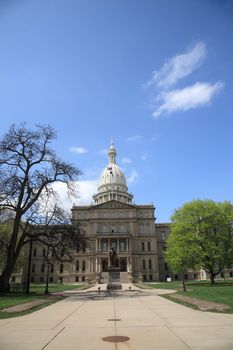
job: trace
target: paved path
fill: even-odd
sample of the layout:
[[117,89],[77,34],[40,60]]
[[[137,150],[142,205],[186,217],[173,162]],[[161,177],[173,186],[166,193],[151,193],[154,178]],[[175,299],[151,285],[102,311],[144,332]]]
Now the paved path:
[[[96,286],[89,290],[76,292],[78,294],[68,293],[71,297],[28,315],[22,317],[0,320],[0,350],[7,350],[111,350],[208,350],[233,350],[233,315],[221,314],[197,311],[188,308],[172,302],[163,298],[158,295],[159,290],[127,291],[114,294],[105,292],[98,294]],[[116,335],[126,336],[130,338],[127,342],[117,343],[104,342],[101,338]],[[101,291],[105,287],[101,285]],[[130,289],[126,284],[125,288]]]

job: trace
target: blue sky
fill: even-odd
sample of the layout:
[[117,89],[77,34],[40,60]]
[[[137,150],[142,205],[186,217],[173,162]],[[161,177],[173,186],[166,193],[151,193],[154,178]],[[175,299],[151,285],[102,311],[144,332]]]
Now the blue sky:
[[11,124],[25,121],[30,128],[36,123],[50,123],[57,131],[58,137],[54,147],[61,156],[77,165],[83,173],[79,183],[79,203],[88,203],[97,184],[100,173],[107,161],[105,152],[113,136],[118,154],[118,164],[124,169],[128,182],[129,191],[133,193],[136,204],[155,204],[157,221],[166,222],[175,208],[195,198],[209,198],[220,201],[233,199],[233,164],[232,160],[233,140],[232,104],[233,78],[232,68],[233,56],[233,2],[225,0],[124,0],[39,0],[0,0],[0,105],[1,135],[5,133]]

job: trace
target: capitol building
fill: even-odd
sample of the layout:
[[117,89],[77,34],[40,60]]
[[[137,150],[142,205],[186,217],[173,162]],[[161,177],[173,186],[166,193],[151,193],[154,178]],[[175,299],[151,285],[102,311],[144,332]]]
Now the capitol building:
[[[93,197],[93,203],[90,205],[81,205],[73,206],[72,211],[72,223],[79,226],[86,239],[86,245],[77,247],[77,250],[73,252],[73,257],[72,262],[55,263],[51,265],[50,278],[50,282],[62,282],[66,283],[83,282],[96,283],[106,282],[108,278],[108,267],[110,263],[109,253],[111,248],[115,249],[118,255],[121,273],[121,282],[158,281],[163,281],[171,275],[164,260],[163,253],[165,246],[165,241],[169,234],[169,224],[155,223],[156,218],[155,213],[156,208],[151,204],[138,205],[133,202],[133,194],[129,193],[124,173],[117,164],[116,158],[117,153],[113,143],[111,143],[108,153],[108,164],[104,169],[100,177],[98,191]],[[31,282],[44,282],[46,273],[44,257],[46,251],[40,243],[34,243],[33,248],[32,259]]]

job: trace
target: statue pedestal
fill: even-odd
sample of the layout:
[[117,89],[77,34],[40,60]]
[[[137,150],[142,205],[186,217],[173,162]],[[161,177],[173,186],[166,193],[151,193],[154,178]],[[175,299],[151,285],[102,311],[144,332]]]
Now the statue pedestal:
[[121,290],[122,288],[122,284],[120,282],[120,268],[118,267],[109,267],[108,270],[109,275],[108,278],[107,290]]

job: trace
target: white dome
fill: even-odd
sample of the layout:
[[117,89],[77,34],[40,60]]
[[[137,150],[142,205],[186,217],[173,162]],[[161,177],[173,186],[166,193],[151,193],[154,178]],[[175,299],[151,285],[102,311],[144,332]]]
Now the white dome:
[[129,194],[124,173],[116,163],[116,151],[113,143],[112,142],[108,153],[109,159],[109,163],[104,169],[101,175],[97,194],[93,196],[94,202],[96,204],[102,203],[113,199],[127,203],[131,203],[133,196]]
[[113,163],[109,163],[107,167],[106,166],[102,173],[100,179],[99,187],[101,187],[110,185],[117,185],[126,187],[126,181],[124,173],[122,171],[118,165]]

